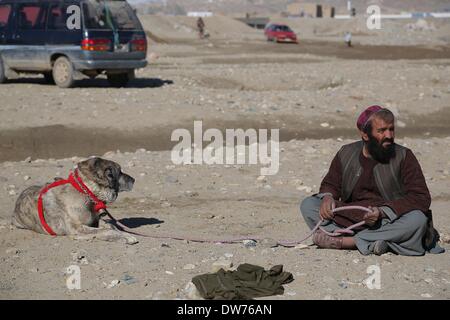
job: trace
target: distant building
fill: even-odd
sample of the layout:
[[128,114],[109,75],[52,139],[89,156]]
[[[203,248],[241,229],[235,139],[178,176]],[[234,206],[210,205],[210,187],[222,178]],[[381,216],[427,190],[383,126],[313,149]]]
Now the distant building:
[[206,11],[204,12],[198,12],[190,11],[192,12],[187,12],[187,16],[192,17],[209,17],[213,16],[213,13],[211,12]]
[[325,17],[334,17],[335,13],[335,8],[329,5],[325,5],[314,3],[295,2],[288,5],[287,8],[287,12],[289,16],[304,17],[318,18]]

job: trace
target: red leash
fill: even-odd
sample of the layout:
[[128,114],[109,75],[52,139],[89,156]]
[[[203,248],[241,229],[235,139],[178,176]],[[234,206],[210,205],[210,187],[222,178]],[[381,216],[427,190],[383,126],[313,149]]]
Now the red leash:
[[44,215],[43,201],[42,197],[51,189],[63,185],[70,184],[79,192],[87,196],[91,199],[94,204],[94,209],[97,214],[101,210],[106,210],[106,206],[105,203],[98,199],[92,192],[83,182],[81,178],[79,177],[77,168],[74,173],[70,173],[68,179],[64,179],[56,181],[46,186],[40,191],[38,199],[38,212],[40,221],[43,227],[47,233],[53,236],[57,235],[50,227],[46,222]]

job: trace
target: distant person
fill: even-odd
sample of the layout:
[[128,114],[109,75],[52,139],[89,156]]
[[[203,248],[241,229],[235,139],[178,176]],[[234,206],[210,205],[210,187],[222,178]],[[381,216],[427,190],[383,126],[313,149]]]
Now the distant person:
[[352,47],[351,41],[352,35],[350,32],[346,32],[344,37],[345,43],[346,43],[348,47]]
[[197,20],[197,27],[199,35],[199,36],[202,40],[205,36],[205,31],[204,33],[205,25],[205,24],[202,18],[200,16]]

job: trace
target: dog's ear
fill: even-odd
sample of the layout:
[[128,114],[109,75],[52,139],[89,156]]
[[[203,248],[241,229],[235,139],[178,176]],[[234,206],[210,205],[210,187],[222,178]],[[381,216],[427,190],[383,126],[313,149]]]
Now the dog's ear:
[[97,183],[101,184],[104,177],[102,166],[102,159],[98,157],[93,157],[79,163],[78,165],[78,169],[82,172],[85,177]]

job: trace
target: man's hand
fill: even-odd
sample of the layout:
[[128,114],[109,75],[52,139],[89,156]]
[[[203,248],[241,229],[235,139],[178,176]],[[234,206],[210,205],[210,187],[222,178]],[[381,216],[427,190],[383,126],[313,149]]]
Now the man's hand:
[[373,207],[369,206],[368,209],[369,209],[373,212],[367,212],[364,216],[364,218],[363,218],[366,224],[367,225],[371,227],[380,219],[383,217],[383,214],[381,210],[377,207]]
[[331,211],[335,208],[335,202],[332,196],[328,195],[327,195],[323,197],[319,212],[320,217],[325,220],[329,220],[333,219],[334,215],[335,214]]

